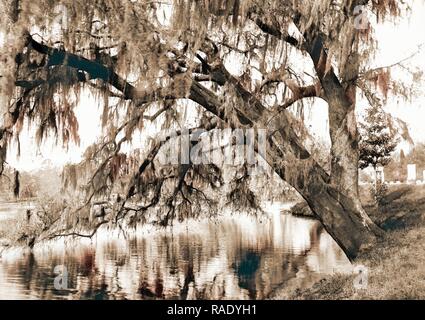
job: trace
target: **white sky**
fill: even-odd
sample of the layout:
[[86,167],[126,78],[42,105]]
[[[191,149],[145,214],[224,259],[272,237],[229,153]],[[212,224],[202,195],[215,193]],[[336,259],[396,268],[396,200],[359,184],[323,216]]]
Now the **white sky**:
[[[410,65],[420,68],[425,74],[425,4],[423,0],[414,0],[413,3],[411,19],[404,19],[396,26],[388,24],[376,29],[380,48],[376,64],[378,66],[390,65],[410,55],[417,50],[419,45],[424,44],[419,54],[413,57],[409,62]],[[425,129],[424,125],[425,115],[425,93],[421,90],[420,94],[410,103],[392,101],[387,104],[386,110],[408,123],[412,137],[415,142],[425,142]]]
[[[16,157],[12,147],[9,151],[7,161],[19,170],[31,170],[36,169],[48,163],[57,166],[61,166],[66,163],[79,161],[86,147],[94,142],[100,133],[100,118],[101,112],[98,101],[92,95],[81,95],[81,101],[76,109],[76,113],[79,123],[79,131],[82,143],[79,147],[71,145],[68,151],[59,146],[55,146],[51,141],[36,149],[33,134],[24,128],[20,138],[21,148],[21,158]],[[375,67],[390,65],[407,57],[418,49],[418,45],[425,43],[425,5],[423,0],[413,0],[413,8],[410,20],[402,18],[400,23],[383,25],[376,28],[376,34],[379,45],[379,49],[375,63]],[[424,126],[425,114],[425,94],[421,91],[419,96],[410,103],[399,101],[390,100],[386,106],[386,110],[408,123],[411,134],[415,142],[425,142],[425,130]],[[314,135],[323,138],[327,138],[327,104],[319,100],[310,111],[305,114],[308,116],[307,123]],[[409,64],[418,67],[425,72],[425,45],[421,52],[410,60]],[[357,108],[364,108],[361,101]]]

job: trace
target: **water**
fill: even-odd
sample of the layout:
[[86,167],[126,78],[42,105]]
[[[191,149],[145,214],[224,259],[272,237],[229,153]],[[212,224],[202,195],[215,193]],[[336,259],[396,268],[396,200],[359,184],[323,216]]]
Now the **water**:
[[[175,226],[172,230],[159,230],[148,228],[129,238],[102,233],[92,240],[59,241],[34,248],[32,252],[27,249],[18,249],[5,251],[0,261],[0,299],[195,299],[261,299],[273,297],[279,292],[288,292],[293,289],[307,287],[325,275],[337,272],[348,272],[352,267],[341,250],[317,221],[283,214],[279,205],[268,207],[269,215],[259,218],[242,215],[226,215],[217,220],[205,221],[192,221]],[[53,284],[58,272],[57,265],[66,267],[68,290],[56,290]],[[5,213],[3,207],[0,216]]]

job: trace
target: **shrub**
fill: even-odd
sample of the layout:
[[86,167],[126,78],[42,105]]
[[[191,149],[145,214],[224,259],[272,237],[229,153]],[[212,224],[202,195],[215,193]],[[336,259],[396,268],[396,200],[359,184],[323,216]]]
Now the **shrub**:
[[376,182],[376,186],[372,186],[371,191],[371,193],[376,205],[380,206],[384,205],[384,200],[386,196],[388,193],[388,187],[387,183],[378,181]]

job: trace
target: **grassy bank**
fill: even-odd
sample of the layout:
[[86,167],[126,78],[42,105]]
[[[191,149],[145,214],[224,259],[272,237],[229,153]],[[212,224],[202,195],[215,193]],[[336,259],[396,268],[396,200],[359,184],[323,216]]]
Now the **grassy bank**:
[[367,289],[356,290],[353,285],[354,275],[335,275],[322,280],[309,289],[305,290],[298,290],[289,294],[278,294],[276,298],[303,299],[425,299],[425,186],[395,186],[390,188],[388,195],[385,197],[383,206],[379,208],[370,205],[371,200],[366,191],[362,192],[366,208],[373,219],[387,231],[383,238],[370,250],[361,254],[354,264],[367,266],[369,272]]
[[27,223],[26,210],[33,208],[33,204],[28,201],[0,201],[0,251],[6,247],[14,245],[26,245],[26,240],[35,230],[37,226],[32,227]]

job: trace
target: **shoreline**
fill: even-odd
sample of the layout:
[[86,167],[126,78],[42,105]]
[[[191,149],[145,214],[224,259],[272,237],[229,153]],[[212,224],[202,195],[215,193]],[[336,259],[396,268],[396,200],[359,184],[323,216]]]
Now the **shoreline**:
[[284,289],[276,293],[274,299],[308,300],[359,300],[363,299],[370,300],[393,299],[425,299],[425,282],[417,279],[425,279],[425,247],[423,243],[425,239],[425,186],[416,186],[407,188],[394,186],[387,196],[387,203],[378,210],[373,208],[369,205],[364,205],[371,214],[372,219],[380,225],[386,232],[382,238],[378,240],[375,246],[361,253],[355,261],[353,266],[362,266],[367,268],[367,284],[364,288],[356,289],[354,285],[357,275],[353,273],[348,275],[336,274],[324,277],[307,289],[285,292]]
[[[371,199],[366,190],[362,190],[362,199],[365,209],[369,212],[372,219],[386,231],[385,235],[377,242],[375,246],[360,254],[352,266],[362,265],[368,268],[368,288],[360,290],[355,289],[353,285],[356,274],[335,274],[321,277],[309,288],[301,289],[294,287],[288,291],[288,287],[277,288],[271,299],[312,299],[316,300],[329,299],[333,300],[346,299],[410,299],[425,298],[425,283],[415,281],[416,278],[425,279],[425,270],[421,267],[425,262],[425,246],[421,245],[425,238],[425,186],[394,186],[389,190],[382,207],[378,208],[371,204]],[[250,220],[259,218],[248,214],[233,213],[228,211],[220,214],[211,219],[193,219],[176,224],[172,227],[163,228],[153,225],[145,225],[129,231],[130,236],[144,237],[150,236],[154,233],[188,232],[188,226],[195,221],[196,227],[192,225],[189,229],[202,234],[203,230],[200,226],[236,217],[245,217]],[[40,242],[32,250],[37,250],[47,244],[53,250],[58,245],[57,249],[65,241],[69,246],[74,241],[91,243],[112,237],[123,240],[123,235],[117,230],[100,229],[93,239],[74,238],[76,239],[64,238]],[[303,214],[294,214],[294,207],[303,208],[304,204],[294,202],[283,205],[278,202],[265,203],[265,210],[273,208],[274,214],[291,214],[295,217],[311,219],[311,216]],[[3,253],[21,252],[29,247],[12,245],[0,250]],[[272,215],[268,215],[263,219],[269,219]]]

